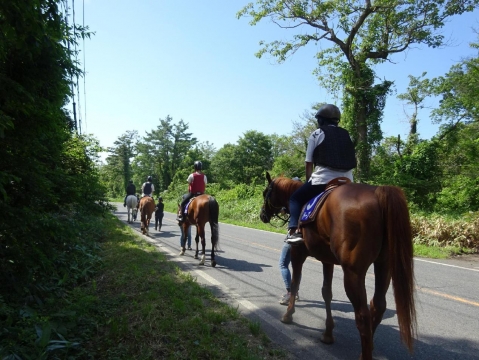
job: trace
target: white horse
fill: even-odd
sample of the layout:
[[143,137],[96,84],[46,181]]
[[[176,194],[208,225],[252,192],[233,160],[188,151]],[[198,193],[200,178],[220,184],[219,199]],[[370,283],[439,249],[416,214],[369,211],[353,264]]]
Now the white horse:
[[[138,203],[138,199],[137,199],[136,195],[129,195],[126,200],[127,209],[128,215],[128,223],[131,223],[136,220],[137,216],[137,211],[138,211],[137,207]],[[130,219],[130,210],[132,214],[132,218],[130,222]]]

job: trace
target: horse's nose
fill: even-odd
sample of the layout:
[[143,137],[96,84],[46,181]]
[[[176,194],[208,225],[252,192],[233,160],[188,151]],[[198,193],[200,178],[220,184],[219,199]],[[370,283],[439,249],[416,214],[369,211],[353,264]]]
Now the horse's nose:
[[269,218],[264,210],[264,208],[262,208],[260,213],[260,217],[261,221],[265,222],[263,223],[267,223],[269,222]]

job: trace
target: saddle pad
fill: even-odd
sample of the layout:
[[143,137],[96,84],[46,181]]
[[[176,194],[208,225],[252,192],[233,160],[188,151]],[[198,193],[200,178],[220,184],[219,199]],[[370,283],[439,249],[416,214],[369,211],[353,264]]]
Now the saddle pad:
[[303,208],[300,217],[299,222],[299,226],[307,224],[313,221],[316,217],[317,213],[324,202],[331,192],[337,187],[351,182],[348,178],[344,177],[339,177],[330,181],[326,186],[325,191],[315,197],[308,202]]
[[299,226],[307,224],[315,219],[317,213],[322,204],[327,197],[334,188],[333,187],[326,190],[312,199],[303,207],[299,222]]
[[195,197],[194,197],[192,198],[191,198],[188,202],[185,207],[184,214],[187,215],[188,213],[188,209],[190,204],[193,200]]

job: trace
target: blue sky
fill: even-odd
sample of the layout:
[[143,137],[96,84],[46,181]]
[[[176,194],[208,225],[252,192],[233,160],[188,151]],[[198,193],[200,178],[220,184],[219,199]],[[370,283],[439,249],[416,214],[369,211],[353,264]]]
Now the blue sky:
[[[99,139],[102,146],[112,146],[114,141],[128,130],[137,130],[140,136],[156,128],[161,120],[171,115],[175,123],[182,119],[189,124],[190,131],[201,142],[209,141],[218,149],[227,143],[235,143],[247,131],[254,130],[269,134],[289,135],[293,128],[292,124],[316,102],[331,102],[340,105],[340,99],[322,89],[312,73],[316,66],[315,53],[319,49],[312,45],[302,49],[284,63],[279,65],[269,58],[258,59],[254,55],[259,49],[259,40],[289,39],[292,33],[266,20],[256,26],[250,26],[247,18],[237,19],[236,14],[249,0],[166,1],[152,0],[85,0],[83,18],[83,2],[76,0],[76,23],[88,25],[95,34],[91,39],[79,44],[81,63],[85,55],[86,88],[80,79],[80,109],[83,133],[90,133]],[[415,48],[395,56],[392,63],[383,64],[375,70],[381,78],[394,81],[397,93],[404,92],[408,84],[408,75],[418,76],[426,70],[429,77],[442,75],[463,57],[477,54],[468,45],[478,37],[471,28],[479,28],[479,11],[452,19],[441,31],[452,45],[442,49]],[[402,103],[393,95],[388,98],[382,128],[385,135],[406,135],[409,128]],[[418,128],[421,137],[430,138],[438,129],[427,119],[427,112],[422,111]]]

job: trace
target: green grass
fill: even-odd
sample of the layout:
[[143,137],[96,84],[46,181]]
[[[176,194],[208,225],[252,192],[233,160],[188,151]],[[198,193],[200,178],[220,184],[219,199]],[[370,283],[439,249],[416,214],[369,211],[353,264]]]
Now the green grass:
[[222,303],[203,287],[190,275],[181,271],[160,252],[154,247],[140,238],[127,226],[114,219],[108,219],[109,234],[102,246],[103,267],[94,280],[72,292],[66,311],[81,312],[84,322],[81,327],[83,332],[88,335],[76,356],[99,359],[280,359],[285,359],[289,356],[268,340],[260,328],[259,323],[250,322],[239,314],[237,310]]

